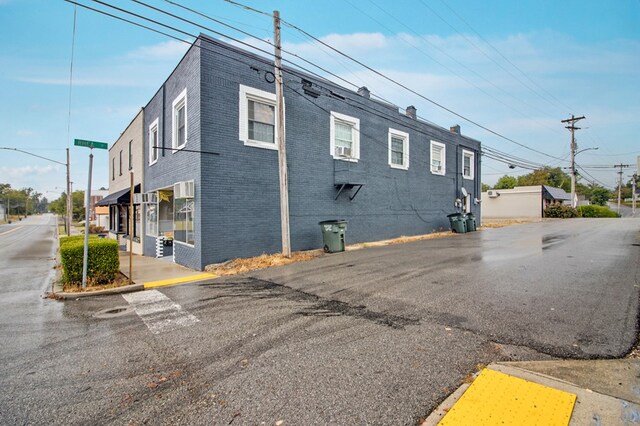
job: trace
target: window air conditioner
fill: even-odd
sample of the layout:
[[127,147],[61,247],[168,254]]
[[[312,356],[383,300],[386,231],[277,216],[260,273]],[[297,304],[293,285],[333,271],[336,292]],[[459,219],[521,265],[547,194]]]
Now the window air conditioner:
[[174,184],[174,198],[194,198],[194,181],[192,180],[190,181],[185,181]]
[[157,203],[157,193],[155,192],[149,192],[151,193],[135,194],[136,195],[141,195],[141,199],[143,204],[152,204]]
[[340,146],[336,146],[338,147],[335,147],[335,152],[337,156],[344,157],[351,157],[352,155],[352,149],[350,148]]
[[487,193],[488,197],[493,198],[495,198],[499,196],[500,194],[495,190],[488,190]]

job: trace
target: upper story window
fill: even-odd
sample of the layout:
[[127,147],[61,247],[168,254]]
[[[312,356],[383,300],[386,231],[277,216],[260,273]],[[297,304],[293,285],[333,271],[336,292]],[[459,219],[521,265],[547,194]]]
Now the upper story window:
[[473,180],[474,178],[474,153],[471,151],[463,150],[462,152],[463,174],[463,178]]
[[115,180],[115,157],[113,157],[112,160],[112,180]]
[[359,119],[335,112],[331,112],[330,125],[330,147],[332,158],[348,161],[357,161],[360,156],[360,123]]
[[130,140],[128,146],[128,170],[132,170],[133,168],[133,154],[132,150],[133,146],[133,140]]
[[276,99],[275,94],[267,92],[240,84],[240,97],[239,101],[240,109],[239,138],[243,141],[245,145],[270,149],[278,149],[277,144],[277,131],[275,123],[276,109],[275,111]]
[[172,125],[172,149],[177,150],[185,146],[187,139],[187,94],[186,89],[173,101],[172,110],[172,116],[173,120]]
[[122,176],[122,155],[123,153],[121,149],[119,152],[119,176]]
[[445,175],[446,169],[446,148],[444,144],[436,141],[431,141],[431,149],[430,147],[431,155],[431,173],[441,175]]
[[408,133],[393,129],[389,129],[388,139],[389,151],[389,165],[393,168],[408,170],[409,166],[409,137]]
[[148,138],[149,148],[149,165],[156,163],[158,159],[158,145],[159,141],[158,134],[159,136],[158,129],[158,118],[156,118],[149,127],[149,134]]

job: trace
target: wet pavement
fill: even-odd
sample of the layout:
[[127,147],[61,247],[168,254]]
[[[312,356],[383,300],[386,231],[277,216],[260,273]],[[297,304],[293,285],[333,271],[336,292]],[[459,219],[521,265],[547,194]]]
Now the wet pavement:
[[[7,343],[0,350],[0,423],[10,424],[272,424],[283,419],[284,424],[417,424],[482,363],[517,360],[610,358],[624,355],[635,342],[639,291],[640,219],[582,219],[521,225],[444,238],[329,255],[316,260],[235,277],[146,291],[147,296],[129,302],[119,295],[63,302],[39,299],[49,268],[46,224],[12,244],[13,249],[0,252],[5,273],[0,290],[0,340]],[[0,227],[0,243],[19,230],[8,234]],[[30,253],[34,258],[22,259],[17,253]]]

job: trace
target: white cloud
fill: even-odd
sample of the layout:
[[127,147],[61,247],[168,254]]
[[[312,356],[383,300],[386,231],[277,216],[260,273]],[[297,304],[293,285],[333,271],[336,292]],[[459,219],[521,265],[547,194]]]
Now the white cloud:
[[144,46],[136,49],[130,52],[126,55],[129,58],[150,60],[177,61],[185,54],[189,47],[189,44],[175,40],[170,40],[162,43],[149,46]]
[[36,132],[32,130],[26,129],[20,129],[16,131],[16,136],[21,137],[28,137],[35,136],[36,134]]
[[354,33],[352,34],[330,34],[321,38],[322,41],[344,52],[357,52],[361,53],[389,47],[389,41],[387,37],[380,33]]
[[55,173],[60,173],[63,167],[55,165],[35,166],[28,165],[30,166],[12,167],[8,167],[4,166],[0,167],[0,175],[1,175],[9,179],[9,181],[28,177],[48,175]]

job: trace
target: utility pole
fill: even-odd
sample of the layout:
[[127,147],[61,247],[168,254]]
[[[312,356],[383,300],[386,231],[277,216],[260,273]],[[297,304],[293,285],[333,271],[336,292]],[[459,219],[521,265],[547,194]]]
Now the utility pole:
[[580,128],[574,125],[576,122],[585,118],[584,116],[578,117],[573,116],[569,119],[561,120],[562,123],[570,123],[570,125],[564,127],[571,130],[571,204],[574,209],[576,206],[576,193],[575,189],[576,183],[576,177],[575,156],[577,148],[577,145],[575,141],[575,130],[579,130]]
[[70,177],[70,152],[68,147],[66,150],[66,167],[67,189],[67,197],[66,210],[67,214],[65,226],[67,232],[67,236],[71,236],[71,226],[72,204],[71,184]]
[[129,274],[128,281],[130,286],[132,284],[133,258],[133,250],[134,224],[134,188],[135,190],[134,181],[134,174],[133,169],[130,173],[130,193],[129,216]]
[[280,187],[281,232],[282,236],[282,252],[285,257],[291,257],[289,218],[288,184],[284,119],[284,109],[283,84],[281,58],[281,24],[279,11],[275,10],[273,13],[274,27],[274,59],[276,82],[276,136],[278,148],[279,175]]
[[636,183],[638,176],[636,173],[631,176],[632,180],[632,213],[635,217],[636,207]]
[[618,200],[617,201],[617,212],[620,213],[621,203],[621,192],[622,182],[623,168],[631,167],[629,166],[631,165],[622,164],[622,163],[618,165],[614,165],[614,167],[619,168],[620,168],[619,172],[617,172],[619,175]]

